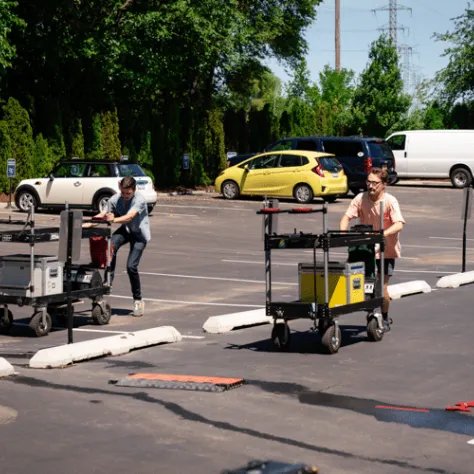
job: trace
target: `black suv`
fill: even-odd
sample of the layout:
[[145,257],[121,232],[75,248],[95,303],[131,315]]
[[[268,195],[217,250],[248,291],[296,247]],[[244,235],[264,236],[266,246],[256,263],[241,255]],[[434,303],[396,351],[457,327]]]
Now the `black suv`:
[[334,155],[341,164],[348,179],[348,187],[354,194],[358,194],[362,190],[366,190],[366,181],[368,173],[373,167],[386,168],[389,176],[389,184],[394,183],[397,179],[395,159],[392,151],[384,139],[354,136],[348,137],[311,136],[311,137],[284,138],[277,141],[266,147],[264,151],[291,150],[301,150],[327,152]]

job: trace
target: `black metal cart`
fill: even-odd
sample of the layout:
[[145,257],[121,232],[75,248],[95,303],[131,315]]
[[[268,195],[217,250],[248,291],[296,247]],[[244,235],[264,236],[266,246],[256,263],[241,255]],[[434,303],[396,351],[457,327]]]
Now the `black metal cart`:
[[[383,323],[380,309],[383,303],[384,281],[375,272],[373,278],[365,278],[363,301],[334,307],[329,306],[329,252],[331,248],[366,246],[372,249],[375,257],[375,246],[380,245],[380,258],[381,268],[384,268],[383,204],[381,201],[381,214],[380,231],[367,226],[359,226],[347,231],[329,231],[327,222],[328,204],[324,204],[321,209],[308,208],[280,209],[276,200],[271,204],[265,201],[264,207],[256,213],[264,216],[264,225],[265,273],[266,279],[266,315],[274,318],[274,323],[271,337],[276,347],[282,350],[287,349],[290,343],[290,331],[287,321],[303,318],[311,319],[314,323],[313,330],[319,330],[323,346],[331,353],[336,353],[341,346],[342,336],[337,317],[362,310],[367,312],[367,331],[370,341],[380,341],[383,337]],[[310,302],[306,301],[276,302],[272,300],[272,283],[271,254],[273,250],[282,250],[286,249],[313,249],[314,289],[314,296]],[[323,213],[323,232],[319,234],[298,232],[288,233],[279,233],[274,229],[275,217],[283,213],[298,214]],[[323,270],[324,299],[321,303],[317,301],[316,254],[317,249],[323,251]]]
[[82,239],[89,239],[95,237],[101,237],[107,239],[107,256],[103,279],[98,267],[91,265],[72,265],[71,268],[75,283],[70,293],[63,291],[56,293],[36,296],[34,283],[35,257],[44,257],[35,255],[35,245],[39,243],[54,242],[59,242],[61,229],[57,227],[36,227],[33,208],[27,215],[25,220],[0,219],[0,226],[23,226],[19,229],[0,230],[0,243],[19,243],[28,244],[30,248],[28,263],[29,267],[29,285],[22,285],[0,284],[0,304],[4,310],[0,309],[0,334],[7,334],[13,326],[13,315],[8,305],[27,306],[33,307],[33,314],[28,325],[38,337],[48,335],[52,327],[52,315],[58,324],[63,325],[67,323],[68,296],[73,304],[79,304],[84,299],[90,299],[92,303],[92,316],[94,323],[101,325],[108,324],[111,316],[111,306],[105,301],[104,296],[110,294],[110,248],[111,224],[102,220],[92,219],[85,221],[95,226],[82,229]]

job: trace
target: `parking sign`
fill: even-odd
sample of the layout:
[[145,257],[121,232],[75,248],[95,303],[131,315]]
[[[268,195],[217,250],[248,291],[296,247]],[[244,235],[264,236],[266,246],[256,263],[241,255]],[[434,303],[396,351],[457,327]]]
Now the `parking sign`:
[[10,178],[15,178],[16,174],[16,160],[14,159],[8,159],[7,162],[7,177]]
[[183,168],[184,170],[188,170],[190,166],[190,159],[189,154],[184,154],[183,157]]

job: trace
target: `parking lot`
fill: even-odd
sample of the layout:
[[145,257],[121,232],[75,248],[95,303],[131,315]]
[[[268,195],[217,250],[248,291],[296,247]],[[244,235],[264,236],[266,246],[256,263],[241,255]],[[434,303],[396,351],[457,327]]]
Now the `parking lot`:
[[[343,344],[338,354],[330,356],[322,353],[318,333],[311,333],[308,319],[292,322],[292,346],[286,354],[274,351],[270,339],[271,325],[261,325],[218,335],[203,334],[202,326],[208,317],[262,308],[266,299],[261,215],[256,215],[262,199],[227,201],[212,195],[161,197],[151,217],[152,237],[140,266],[146,309],[143,319],[130,316],[133,304],[125,267],[127,248],[121,251],[110,302],[114,312],[109,326],[92,326],[87,303],[76,308],[74,341],[169,325],[174,327],[184,336],[181,342],[136,351],[124,356],[91,360],[63,370],[29,370],[27,359],[39,349],[67,343],[67,331],[59,327],[43,338],[32,337],[27,326],[31,308],[12,308],[16,325],[9,336],[0,336],[0,355],[11,361],[19,374],[0,381],[0,434],[3,440],[0,461],[3,473],[46,473],[66,465],[69,472],[176,472],[215,473],[245,465],[250,459],[273,459],[285,462],[305,462],[319,467],[321,473],[470,473],[473,446],[467,443],[474,437],[474,420],[469,413],[445,412],[444,406],[474,399],[474,384],[469,370],[472,357],[472,286],[441,290],[392,301],[393,330],[379,343],[367,342],[363,312],[342,317]],[[401,235],[402,253],[391,284],[423,279],[435,290],[438,278],[461,271],[462,205],[463,192],[443,183],[424,185],[404,183],[388,189],[398,198],[407,224]],[[247,384],[223,393],[117,387],[109,383],[135,372],[166,373],[244,378]],[[312,260],[312,251],[284,250],[273,252],[273,281],[276,298],[291,299],[297,297],[297,263]],[[279,216],[279,231],[322,231],[321,214]],[[343,198],[329,205],[329,227],[335,230],[351,198]],[[467,270],[474,270],[474,220],[468,222]],[[39,212],[37,225],[50,225],[59,221],[57,213]],[[28,253],[28,247],[2,243],[0,254]],[[41,244],[41,254],[57,253],[54,244]],[[331,260],[345,260],[344,248],[331,253]],[[88,262],[88,243],[84,240],[81,260]],[[295,207],[294,201],[282,200],[281,207]],[[10,212],[2,208],[0,218]]]

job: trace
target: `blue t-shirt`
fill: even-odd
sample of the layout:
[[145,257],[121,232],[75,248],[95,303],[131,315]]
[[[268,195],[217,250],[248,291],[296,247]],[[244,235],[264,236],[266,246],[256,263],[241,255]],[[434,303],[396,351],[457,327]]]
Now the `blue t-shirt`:
[[127,201],[118,192],[108,200],[109,211],[120,217],[126,215],[131,210],[136,210],[137,213],[133,219],[127,224],[122,224],[122,227],[128,232],[134,235],[135,238],[148,242],[151,238],[150,226],[149,221],[147,205],[145,199],[140,193],[136,192],[133,197],[133,198]]

